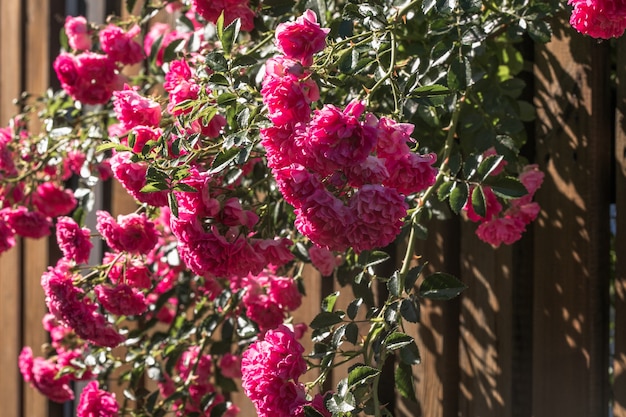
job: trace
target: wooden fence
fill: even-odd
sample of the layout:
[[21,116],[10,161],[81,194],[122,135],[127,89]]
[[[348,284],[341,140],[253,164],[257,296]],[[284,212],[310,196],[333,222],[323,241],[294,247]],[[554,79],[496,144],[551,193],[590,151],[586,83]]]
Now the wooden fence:
[[[451,272],[470,287],[453,302],[425,302],[421,312],[421,323],[413,330],[422,354],[422,364],[416,368],[418,405],[393,397],[392,382],[383,385],[383,396],[399,416],[527,417],[588,417],[612,415],[626,417],[626,237],[626,125],[626,39],[610,42],[595,42],[556,22],[554,39],[547,45],[531,45],[525,53],[535,62],[527,84],[539,113],[525,152],[547,175],[536,197],[542,208],[539,218],[519,243],[494,250],[474,237],[474,225],[460,220],[432,221],[429,238],[418,250],[434,269]],[[0,256],[0,399],[2,417],[55,417],[72,415],[71,410],[48,402],[22,382],[16,359],[23,345],[38,347],[47,341],[40,324],[45,308],[39,277],[55,254],[48,241],[24,239],[11,251]],[[23,90],[42,92],[54,80],[50,63],[58,48],[57,33],[64,20],[63,2],[48,0],[0,0],[0,124],[5,125],[15,110],[11,102]],[[333,290],[333,283],[323,280],[312,271],[306,277],[310,296],[297,314],[305,322],[316,314],[322,295]],[[132,201],[117,189],[110,193],[110,204],[116,214],[132,211]],[[250,403],[239,394],[232,398],[242,407],[242,416],[255,415]],[[612,273],[609,260],[613,231],[617,262]],[[611,227],[611,205],[616,213]]]

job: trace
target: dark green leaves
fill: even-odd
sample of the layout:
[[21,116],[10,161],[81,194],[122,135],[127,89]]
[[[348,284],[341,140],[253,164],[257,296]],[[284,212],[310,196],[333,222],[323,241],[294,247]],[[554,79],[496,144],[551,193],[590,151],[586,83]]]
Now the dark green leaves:
[[325,311],[320,313],[311,321],[310,326],[313,329],[320,329],[330,327],[343,321],[343,318],[341,314],[336,312],[329,312]]
[[517,198],[522,197],[528,193],[527,189],[525,187],[517,178],[511,177],[500,177],[492,179],[490,178],[484,183],[489,185],[495,194],[503,198]]
[[239,18],[236,19],[232,22],[226,27],[224,27],[224,15],[223,11],[216,23],[218,37],[222,44],[222,48],[225,53],[228,54],[230,53],[235,42],[239,34],[241,26],[241,22]]
[[459,295],[467,286],[455,277],[449,274],[438,272],[426,277],[419,287],[419,295],[422,297],[434,300],[449,300]]
[[380,372],[379,370],[370,366],[364,365],[356,365],[349,371],[348,378],[348,388],[353,388],[358,385],[367,383],[373,378],[377,376]]

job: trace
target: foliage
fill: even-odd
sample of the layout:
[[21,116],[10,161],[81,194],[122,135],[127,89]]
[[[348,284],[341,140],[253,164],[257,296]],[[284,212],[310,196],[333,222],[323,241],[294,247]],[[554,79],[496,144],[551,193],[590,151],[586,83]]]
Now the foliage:
[[[193,1],[189,4],[127,1],[128,17],[111,16],[106,26],[68,17],[62,37],[64,49],[53,65],[64,89],[37,97],[25,95],[18,101],[21,111],[0,134],[0,250],[9,250],[16,236],[40,239],[54,229],[64,257],[41,277],[50,314],[43,322],[53,341],[41,358],[25,347],[19,365],[25,380],[57,402],[71,400],[70,380],[97,379],[81,399],[79,410],[99,409],[108,415],[235,415],[237,407],[226,400],[241,378],[260,415],[390,415],[378,398],[381,370],[388,357],[397,357],[396,388],[400,395],[414,400],[413,367],[420,363],[419,342],[407,332],[407,323],[419,323],[422,300],[448,300],[460,294],[466,285],[443,271],[425,276],[424,263],[416,261],[415,240],[427,236],[426,219],[461,214],[476,222],[479,237],[494,246],[515,242],[540,209],[531,199],[543,176],[519,154],[526,140],[524,123],[533,119],[533,107],[523,99],[525,61],[518,47],[523,40],[546,41],[551,37],[548,21],[558,6],[532,0],[499,2],[469,0],[377,1],[341,0]],[[301,272],[307,262],[351,288],[355,298],[343,311],[335,307],[339,292],[325,296],[317,316],[309,324],[294,323],[291,316],[306,292]],[[95,185],[114,178],[138,201],[137,212],[115,218],[99,210],[94,231],[85,228],[86,214],[97,206]],[[384,248],[400,237],[408,241],[405,257],[390,275],[381,272],[380,264],[391,262]],[[321,392],[332,368],[349,363],[349,373],[332,391]],[[106,391],[113,377],[125,388],[117,408]],[[304,355],[296,340],[310,326],[314,349]],[[96,232],[109,248],[104,255],[92,252],[88,237]],[[157,13],[175,16],[175,28],[151,22]],[[318,369],[317,380],[304,384],[299,380],[305,369]],[[159,390],[146,390],[145,377],[157,381]],[[389,294],[382,300],[374,299],[373,290]],[[40,130],[32,129],[34,119],[42,121]]]

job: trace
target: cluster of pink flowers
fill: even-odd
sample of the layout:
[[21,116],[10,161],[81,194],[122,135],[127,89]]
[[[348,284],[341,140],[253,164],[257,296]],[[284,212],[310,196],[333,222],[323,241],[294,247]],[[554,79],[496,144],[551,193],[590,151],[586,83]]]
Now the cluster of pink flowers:
[[626,1],[622,0],[568,0],[568,4],[573,6],[570,23],[575,29],[582,33],[595,38],[609,39],[613,37],[621,37],[626,29]]
[[266,270],[256,275],[251,274],[242,278],[232,277],[231,282],[231,290],[245,289],[242,301],[246,311],[246,315],[257,324],[261,333],[276,328],[283,323],[288,313],[297,309],[301,304],[302,296],[294,279],[290,277],[278,276]]
[[540,187],[543,180],[544,174],[538,169],[537,165],[527,165],[518,178],[529,192],[522,197],[510,200],[508,209],[504,210],[497,197],[488,186],[483,186],[483,192],[485,196],[486,213],[484,217],[476,214],[469,199],[464,208],[470,220],[480,223],[476,231],[477,237],[497,248],[502,243],[509,245],[520,239],[528,224],[535,220],[540,210],[538,203],[532,201],[535,193]]
[[[175,375],[164,374],[163,380],[159,382],[159,390],[164,397],[168,397],[175,393],[176,387],[175,381],[182,383],[189,381],[189,396],[183,400],[179,399],[175,400],[173,407],[177,416],[185,416],[191,413],[209,417],[215,406],[226,401],[223,395],[216,391],[215,387],[211,382],[213,363],[210,355],[202,353],[199,346],[192,346],[180,356],[173,368]],[[237,373],[231,369],[233,364],[237,366],[238,360],[230,353],[224,364],[230,361],[230,366],[221,370],[223,375]],[[229,403],[228,407],[223,416],[228,417],[235,417],[240,409],[235,405]],[[209,393],[214,395],[209,406],[203,405],[203,401]]]
[[42,275],[41,282],[46,297],[45,301],[49,310],[60,323],[74,330],[77,335],[83,339],[91,342],[98,346],[114,347],[121,343],[124,339],[106,317],[98,311],[98,305],[85,295],[84,291],[74,284],[74,280],[79,280],[80,276],[73,272],[70,264],[62,258],[55,267],[49,267],[48,271]]
[[124,77],[119,72],[124,65],[131,65],[140,62],[144,59],[142,45],[133,39],[139,34],[140,30],[139,26],[134,26],[127,31],[117,26],[109,24],[99,32],[99,43],[101,52],[91,51],[92,46],[91,31],[84,17],[67,17],[65,24],[65,31],[67,35],[69,45],[76,53],[63,52],[55,59],[53,67],[64,90],[75,99],[87,104],[103,104],[109,101],[114,91],[122,89],[124,82]]
[[282,325],[277,328],[266,333],[263,339],[255,342],[242,354],[241,366],[242,374],[242,386],[246,395],[251,399],[254,404],[259,417],[290,417],[295,416],[304,417],[304,406],[311,406],[323,415],[330,416],[320,395],[312,400],[307,400],[305,386],[297,380],[306,372],[306,363],[303,357],[304,348],[296,339],[294,333],[287,327]]
[[276,31],[276,47],[286,55],[268,60],[261,93],[273,126],[261,130],[261,134],[269,165],[272,169],[285,200],[295,207],[297,229],[319,246],[331,250],[342,251],[349,247],[358,252],[384,246],[392,242],[399,232],[408,207],[404,196],[422,191],[434,183],[437,171],[432,165],[437,160],[434,154],[422,155],[412,152],[409,146],[413,126],[384,118],[378,119],[372,114],[364,114],[366,105],[357,101],[350,102],[343,110],[332,105],[326,105],[312,113],[310,104],[319,99],[319,90],[306,66],[312,63],[313,55],[324,48],[328,29],[321,29],[313,12],[309,10],[294,22],[280,24]]
[[224,278],[245,276],[250,273],[259,274],[267,264],[271,264],[277,267],[284,265],[294,258],[289,249],[292,242],[287,239],[262,239],[254,238],[251,232],[258,221],[258,217],[253,211],[244,209],[237,198],[223,198],[220,188],[220,179],[211,175],[200,167],[195,167],[190,170],[190,177],[185,179],[185,183],[195,188],[197,192],[174,192],[178,203],[178,217],[171,217],[171,228],[178,241],[178,252],[189,268],[195,273],[202,276],[209,274]]
[[[197,100],[200,93],[200,87],[195,69],[190,66],[188,60],[184,59],[171,61],[163,86],[168,93],[169,97],[167,110],[171,115],[178,116],[189,113],[192,108],[183,108],[177,107],[186,100]],[[226,119],[223,115],[217,114],[207,121],[200,119],[193,120],[183,126],[180,125],[180,121],[177,117],[176,122],[186,134],[190,134],[199,133],[211,139],[219,136],[226,123]]]
[[89,368],[80,369],[80,372],[68,373],[58,376],[62,368],[69,367],[79,371],[74,362],[84,359],[85,343],[76,338],[72,330],[61,324],[49,313],[43,320],[43,327],[50,335],[51,346],[55,351],[55,355],[46,358],[34,356],[31,348],[25,346],[19,355],[18,362],[20,371],[25,381],[53,401],[61,403],[73,399],[74,395],[70,385],[71,381],[80,380],[86,380],[94,376]]
[[[53,225],[52,219],[69,213],[77,206],[77,201],[73,194],[70,190],[64,189],[52,182],[47,181],[42,183],[29,195],[22,195],[16,203],[29,205],[10,206],[0,209],[0,253],[10,249],[15,243],[15,235],[36,239],[49,236]],[[11,199],[6,199],[4,203],[9,203]]]
[[254,21],[255,13],[250,7],[249,0],[192,0],[192,6],[194,10],[208,22],[216,23],[222,13],[224,16],[224,24],[225,26],[231,23],[237,18],[241,19],[241,29],[245,31],[250,31],[254,29]]

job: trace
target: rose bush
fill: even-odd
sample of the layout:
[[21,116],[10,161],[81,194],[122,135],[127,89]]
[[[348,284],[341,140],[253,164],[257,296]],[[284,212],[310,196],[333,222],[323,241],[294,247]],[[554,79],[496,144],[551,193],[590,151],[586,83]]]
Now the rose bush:
[[[460,294],[465,284],[443,272],[421,277],[423,264],[415,264],[414,242],[425,235],[424,221],[432,216],[462,215],[477,223],[477,236],[494,247],[515,242],[540,211],[533,197],[544,175],[519,154],[525,140],[524,122],[533,119],[532,107],[521,99],[523,58],[515,46],[525,35],[538,42],[550,39],[548,20],[559,5],[525,0],[502,5],[487,1],[216,1],[194,0],[190,2],[145,2],[138,14],[99,25],[82,17],[67,17],[64,30],[65,46],[53,64],[63,90],[35,99],[25,95],[20,102],[22,111],[0,133],[0,251],[10,250],[17,237],[42,238],[54,234],[63,256],[41,276],[49,313],[42,322],[52,341],[41,357],[25,346],[18,362],[25,380],[55,402],[73,400],[72,381],[91,380],[78,400],[78,415],[235,416],[239,408],[227,400],[239,380],[261,416],[387,414],[376,390],[385,358],[398,352],[397,391],[413,399],[412,367],[419,362],[418,341],[404,331],[403,322],[418,322],[421,298],[446,299]],[[355,298],[344,311],[334,310],[338,292],[325,297],[319,314],[309,323],[294,323],[291,313],[305,301],[302,269],[308,263],[352,289]],[[623,7],[611,2],[570,2],[574,7],[571,24],[588,35],[606,38],[623,34],[626,23]],[[137,202],[137,211],[114,217],[95,202],[94,188],[99,181],[118,181]],[[404,259],[393,274],[381,276],[375,267],[390,257],[382,250],[400,238],[408,243]],[[321,389],[331,368],[350,362],[348,376],[329,392]],[[151,22],[156,13],[171,13],[177,20],[175,27]],[[306,353],[298,340],[311,327],[315,351]],[[124,387],[125,399],[108,392],[113,374]],[[388,299],[376,303],[371,292],[376,285],[387,290]],[[106,253],[93,253],[92,237],[106,242]],[[316,367],[317,380],[304,383],[303,374]],[[85,225],[87,211],[97,210],[95,225]],[[159,389],[148,391],[143,382],[145,377],[155,380]],[[39,131],[28,128],[35,117],[42,122]]]

